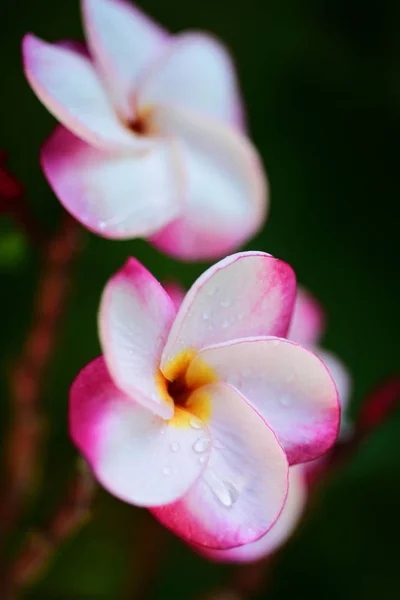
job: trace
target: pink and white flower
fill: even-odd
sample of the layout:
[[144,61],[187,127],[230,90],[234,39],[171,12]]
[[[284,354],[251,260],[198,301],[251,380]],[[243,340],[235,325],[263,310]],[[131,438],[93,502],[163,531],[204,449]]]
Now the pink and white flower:
[[[219,562],[252,562],[266,557],[280,548],[292,535],[298,526],[307,504],[307,472],[315,468],[316,464],[312,461],[307,463],[289,467],[289,484],[287,500],[279,517],[271,529],[257,541],[228,550],[217,550],[205,548],[193,547],[196,551],[210,559]],[[325,328],[325,314],[319,302],[307,291],[303,288],[298,288],[294,309],[288,335],[289,339],[309,348],[324,361],[335,383],[338,391],[342,414],[341,431],[345,431],[348,426],[344,412],[348,404],[350,393],[350,376],[342,363],[335,355],[319,346]],[[174,296],[175,302],[179,303],[179,288],[175,285],[171,285],[167,288]],[[181,300],[184,295],[181,290]]]
[[229,256],[206,271],[192,286],[178,310],[165,290],[142,265],[133,258],[108,282],[102,297],[99,315],[100,340],[104,354],[84,368],[72,385],[70,401],[70,429],[73,440],[89,463],[96,477],[111,493],[128,502],[149,508],[160,521],[188,542],[210,548],[227,549],[257,540],[273,526],[284,506],[287,494],[289,466],[317,458],[335,442],[339,423],[339,408],[335,386],[325,366],[312,352],[284,338],[289,327],[296,290],[295,275],[287,264],[261,252],[248,252]]
[[248,240],[264,222],[267,208],[267,185],[258,154],[243,132],[242,106],[233,64],[225,48],[215,39],[207,34],[194,32],[171,35],[133,6],[120,0],[82,0],[83,20],[89,52],[71,43],[49,44],[28,33],[22,42],[25,73],[32,88],[43,103],[64,126],[57,128],[42,150],[42,166],[53,190],[67,210],[87,228],[107,238],[120,239],[145,237],[163,251],[186,260],[205,259],[226,254]]

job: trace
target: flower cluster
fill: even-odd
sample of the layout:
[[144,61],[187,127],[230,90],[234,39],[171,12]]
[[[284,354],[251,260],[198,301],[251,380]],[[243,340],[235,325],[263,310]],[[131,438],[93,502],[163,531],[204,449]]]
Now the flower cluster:
[[98,326],[103,355],[90,363],[77,375],[70,392],[70,431],[73,440],[102,486],[124,501],[149,508],[156,518],[195,548],[215,560],[250,560],[273,550],[289,535],[302,511],[306,496],[303,465],[319,458],[335,443],[340,423],[338,392],[343,406],[346,396],[347,375],[335,358],[316,347],[322,328],[322,314],[311,297],[296,288],[295,274],[289,265],[263,252],[245,252],[229,255],[253,236],[265,221],[268,205],[267,183],[261,161],[246,133],[244,115],[232,60],[223,45],[205,33],[170,34],[133,6],[121,0],[82,0],[86,46],[71,42],[47,43],[28,33],[23,42],[24,73],[37,96],[61,123],[41,150],[43,172],[63,206],[87,228],[103,237],[117,239],[144,237],[161,250],[185,261],[225,257],[202,274],[183,298],[178,289],[169,292],[133,257],[106,284],[101,300]]

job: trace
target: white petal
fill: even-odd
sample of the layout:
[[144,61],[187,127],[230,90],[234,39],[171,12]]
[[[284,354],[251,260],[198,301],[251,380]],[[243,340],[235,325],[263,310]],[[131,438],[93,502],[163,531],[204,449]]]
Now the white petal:
[[283,508],[287,492],[288,467],[285,455],[272,432],[258,415],[234,389],[222,384],[214,384],[200,389],[196,394],[209,394],[212,407],[211,417],[207,424],[211,434],[213,447],[206,469],[201,477],[182,499],[173,504],[155,509],[154,515],[175,533],[190,542],[213,548],[229,548],[256,540],[272,526]]
[[153,114],[154,125],[162,135],[179,137],[184,142],[183,151],[183,166],[187,188],[186,193],[186,206],[182,218],[172,223],[153,238],[153,242],[163,251],[186,260],[206,260],[232,252],[253,236],[265,221],[268,205],[268,192],[266,179],[260,159],[255,149],[244,135],[220,122],[183,109],[158,107]]
[[207,348],[198,353],[189,366],[186,376],[187,383],[190,388],[200,372],[199,365],[206,363],[217,379],[235,386],[257,410],[276,434],[287,455],[290,464],[296,464],[314,459],[326,452],[336,440],[340,417],[340,412],[335,385],[328,371],[320,359],[308,350],[287,340],[275,338],[254,338],[234,341]]
[[245,252],[232,255],[212,266],[197,280],[185,296],[172,327],[162,358],[162,369],[180,352],[192,348],[198,350],[210,345],[244,337],[266,335],[285,335],[290,321],[296,288],[295,276],[291,267],[284,262],[262,252]]
[[135,259],[131,258],[110,280],[103,291],[99,314],[99,322],[100,338],[106,362],[111,375],[117,386],[126,393],[158,415],[166,419],[171,418],[174,412],[173,402],[163,391],[163,386],[159,378],[160,357],[175,313],[175,308],[167,293],[152,275]]
[[169,35],[165,31],[142,12],[139,8],[121,0],[83,0],[82,4],[84,24],[89,45],[96,64],[109,90],[115,104],[122,116],[126,119],[133,119],[135,115],[135,90],[138,78],[145,67],[158,57],[167,44]]
[[139,104],[143,107],[157,105],[175,105],[190,109],[221,120],[233,125],[240,125],[242,120],[242,110],[239,91],[232,60],[224,46],[214,38],[206,34],[193,32],[177,35],[157,61],[155,61],[144,77],[138,93]]
[[178,428],[171,426],[126,395],[115,386],[109,375],[103,358],[99,358],[87,365],[78,376],[71,387],[70,400],[70,428],[72,439],[89,463],[96,477],[109,492],[127,502],[143,506],[156,506],[170,503],[181,497],[196,480],[206,466],[209,452],[205,449],[203,454],[204,460],[200,463],[198,454],[193,448],[200,435],[207,440],[207,429],[198,421],[196,430],[190,427]]
[[25,72],[31,86],[47,109],[77,136],[99,148],[106,148],[140,149],[153,147],[156,141],[136,136],[122,125],[119,120],[104,90],[91,61],[81,53],[63,45],[49,44],[28,33],[23,40],[23,53]]
[[64,128],[58,127],[42,149],[42,167],[55,193],[65,208],[86,227],[102,236],[115,239],[122,239],[149,236],[172,220],[182,211],[183,191],[183,183],[179,173],[180,153],[174,142],[167,142],[155,149],[143,154],[120,154],[99,150],[85,143]]
[[257,561],[270,555],[278,550],[293,534],[304,512],[307,498],[307,488],[302,465],[289,468],[289,486],[287,499],[281,514],[276,522],[273,526],[265,535],[255,542],[224,551],[218,550],[212,550],[196,546],[195,550],[210,559],[218,562],[237,563],[248,563]]

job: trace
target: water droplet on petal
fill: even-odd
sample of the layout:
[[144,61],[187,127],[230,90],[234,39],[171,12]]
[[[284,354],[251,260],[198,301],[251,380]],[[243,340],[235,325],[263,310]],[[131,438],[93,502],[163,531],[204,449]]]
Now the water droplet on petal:
[[211,489],[214,494],[216,498],[221,504],[227,508],[231,508],[235,503],[239,496],[238,490],[236,488],[231,482],[225,481],[220,481],[216,475],[213,472],[210,484]]
[[213,287],[211,287],[208,292],[209,297],[210,296],[213,296],[217,294],[219,290],[219,287],[217,286]]
[[276,340],[278,339],[274,340],[271,343],[272,346],[276,347],[280,345],[280,340]]
[[170,447],[171,451],[176,453],[177,452],[180,450],[180,444],[177,442],[172,442],[170,445]]
[[201,453],[206,452],[209,447],[211,442],[210,438],[204,436],[202,437],[197,439],[195,443],[193,444],[193,448],[196,453]]
[[171,471],[169,467],[168,466],[164,466],[162,470],[162,471],[165,476],[169,476],[171,473]]
[[230,298],[226,298],[220,302],[221,307],[225,308],[229,307],[232,303],[231,299]]
[[203,315],[203,319],[205,320],[209,320],[210,318],[210,313],[208,312],[204,312]]
[[99,229],[104,230],[106,227],[106,222],[102,221],[101,221],[98,223]]
[[199,457],[199,462],[200,464],[204,464],[207,460],[207,456],[205,455],[203,455]]
[[202,424],[201,420],[196,417],[192,417],[192,415],[189,419],[189,423],[192,428],[195,429],[202,429]]
[[222,328],[226,329],[227,328],[229,327],[230,323],[231,322],[227,319],[225,320],[224,320],[222,324]]

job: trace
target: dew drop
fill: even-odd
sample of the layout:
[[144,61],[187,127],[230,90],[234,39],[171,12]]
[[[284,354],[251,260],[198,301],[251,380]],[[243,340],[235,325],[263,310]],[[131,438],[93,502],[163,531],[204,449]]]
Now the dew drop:
[[162,470],[162,471],[165,476],[169,476],[171,473],[171,471],[169,467],[168,466],[164,466]]
[[202,453],[206,452],[210,445],[211,441],[208,437],[203,436],[203,437],[197,439],[193,445],[193,450],[197,453]]
[[206,312],[204,312],[203,315],[203,320],[209,320],[210,318],[210,313]]
[[210,485],[212,491],[216,498],[221,504],[227,508],[231,508],[235,503],[239,496],[238,490],[236,488],[231,482],[225,481],[221,481],[212,473],[212,479]]
[[232,303],[231,299],[230,298],[226,298],[220,302],[221,307],[225,308],[229,307]]
[[180,451],[180,444],[177,442],[172,442],[170,446],[171,451],[175,453]]
[[205,455],[203,455],[199,457],[199,462],[200,464],[204,464],[206,462],[207,458],[207,456]]
[[195,429],[202,429],[202,424],[201,420],[195,417],[190,417],[189,419],[189,423],[192,428]]
[[101,221],[98,223],[99,229],[104,230],[106,227],[106,222],[102,221]]
[[217,285],[216,287],[210,288],[209,292],[208,290],[208,295],[211,296],[213,296],[217,294],[219,290],[219,288]]
[[227,328],[229,327],[230,323],[231,322],[227,319],[225,320],[224,320],[222,324],[222,328],[226,329]]

